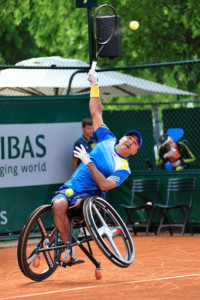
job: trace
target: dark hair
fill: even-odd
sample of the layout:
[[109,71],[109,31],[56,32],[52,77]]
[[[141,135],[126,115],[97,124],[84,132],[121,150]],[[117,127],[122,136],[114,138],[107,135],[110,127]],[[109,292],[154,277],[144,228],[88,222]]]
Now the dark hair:
[[159,141],[161,145],[165,144],[170,136],[167,134],[162,134],[164,135],[160,136]]
[[93,122],[91,118],[84,118],[82,121],[82,126],[83,128],[87,126],[87,125],[92,126],[93,124]]

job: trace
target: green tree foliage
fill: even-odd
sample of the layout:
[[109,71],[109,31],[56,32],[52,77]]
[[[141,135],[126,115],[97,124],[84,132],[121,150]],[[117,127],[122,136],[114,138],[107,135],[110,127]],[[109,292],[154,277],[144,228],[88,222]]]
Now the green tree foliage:
[[[121,26],[123,57],[118,60],[118,65],[128,65],[138,63],[142,63],[186,59],[186,58],[195,59],[198,55],[197,51],[200,45],[200,26],[199,11],[200,5],[198,0],[188,0],[184,1],[178,0],[172,1],[144,0],[123,0],[119,1],[115,0],[110,0],[109,3],[114,6],[121,17]],[[0,40],[1,44],[1,54],[5,61],[12,61],[16,58],[18,60],[38,55],[61,55],[67,57],[78,57],[84,59],[88,59],[88,43],[87,10],[84,8],[76,8],[76,1],[52,0],[1,0],[1,10],[0,14],[1,20]],[[132,20],[138,20],[140,24],[139,30],[134,31],[130,30],[129,23]],[[109,2],[107,1],[99,0],[99,5]]]
[[[200,4],[198,0],[170,0],[166,1],[156,0],[119,0],[99,0],[98,5],[108,3],[114,6],[121,17],[121,40],[123,56],[115,60],[103,59],[99,59],[99,67],[114,67],[177,60],[194,59],[198,58],[198,49],[200,49],[200,25],[199,12]],[[85,8],[76,8],[76,1],[52,0],[0,0],[1,7],[0,16],[1,20],[0,27],[0,63],[13,64],[21,60],[41,56],[57,55],[69,58],[78,58],[89,62],[87,11]],[[199,68],[184,68],[187,73],[187,78],[182,78],[181,73],[178,68],[170,69],[165,68],[155,69],[149,69],[134,71],[134,75],[164,83],[169,84],[175,87],[186,87],[189,89],[191,85],[196,86],[199,74]],[[136,19],[140,24],[139,30],[134,31],[129,28],[129,22]],[[96,8],[92,8],[93,14]]]
[[76,9],[75,1],[53,0],[20,0],[14,1],[6,0],[2,1],[1,5],[2,9],[0,15],[2,21],[0,27],[0,42],[2,46],[0,52],[6,63],[15,63],[20,60],[38,56],[61,55],[59,56],[87,59],[88,55],[87,18],[87,13],[86,9]]
[[[198,50],[200,46],[200,23],[199,14],[200,2],[196,0],[173,0],[163,1],[153,0],[149,1],[145,0],[133,0],[135,1],[126,0],[116,1],[114,0],[109,2],[115,7],[121,18],[121,29],[122,41],[123,57],[113,62],[113,66],[121,66],[174,61],[179,60],[198,59]],[[200,73],[198,65],[188,65],[186,66],[180,66],[164,68],[138,70],[134,70],[133,75],[156,81],[157,82],[164,83],[172,86],[190,90],[198,93],[197,86],[200,77]],[[129,28],[129,22],[136,19],[140,25],[139,29],[134,31]]]
[[[198,12],[200,7],[199,1],[193,1],[189,0],[183,1],[179,0],[160,1],[156,0],[146,1],[134,0],[130,6],[131,1],[127,0],[123,0],[124,8],[121,10],[118,3],[116,9],[120,12],[122,27],[122,36],[124,49],[127,49],[125,57],[127,63],[131,61],[134,63],[135,61],[146,62],[152,62],[176,60],[184,59],[188,58],[193,59],[197,58],[197,50],[200,45],[200,21]],[[140,24],[139,30],[134,31],[130,30],[128,25],[131,20],[138,20]]]
[[13,64],[22,59],[29,58],[33,55],[38,56],[42,54],[42,49],[39,49],[35,44],[34,36],[31,35],[28,29],[29,20],[25,16],[20,18],[18,16],[20,8],[18,10],[18,1],[10,0],[9,1],[5,0],[1,0],[0,3],[1,7],[0,14],[1,23],[0,21],[0,42],[1,46],[0,51],[0,57],[2,58],[0,62],[4,64]]

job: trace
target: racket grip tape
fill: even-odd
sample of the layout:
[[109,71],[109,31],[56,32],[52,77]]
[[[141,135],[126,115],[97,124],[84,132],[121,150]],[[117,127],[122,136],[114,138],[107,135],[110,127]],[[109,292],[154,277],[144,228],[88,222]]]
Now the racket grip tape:
[[97,62],[98,61],[94,61],[92,62],[91,71],[93,71],[94,72],[96,68]]

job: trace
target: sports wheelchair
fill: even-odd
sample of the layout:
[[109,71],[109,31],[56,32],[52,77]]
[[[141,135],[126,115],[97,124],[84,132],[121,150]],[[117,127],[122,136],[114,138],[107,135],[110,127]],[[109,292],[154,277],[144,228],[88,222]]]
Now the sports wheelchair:
[[[95,266],[95,277],[99,280],[102,276],[102,272],[100,262],[95,259],[92,252],[90,241],[94,240],[105,255],[111,262],[120,267],[125,268],[129,266],[134,261],[135,255],[135,251],[131,236],[124,222],[114,208],[106,201],[99,197],[92,196],[80,199],[79,203],[69,208],[67,212],[71,225],[70,242],[70,247],[79,246],[82,250]],[[41,281],[47,278],[53,274],[60,264],[65,267],[67,266],[60,261],[60,256],[67,246],[63,243],[57,230],[54,225],[52,209],[51,205],[43,205],[34,210],[27,220],[20,234],[18,245],[18,263],[21,270],[24,275],[35,281]],[[83,234],[75,234],[76,229],[83,228]],[[85,261],[76,261],[80,263]]]

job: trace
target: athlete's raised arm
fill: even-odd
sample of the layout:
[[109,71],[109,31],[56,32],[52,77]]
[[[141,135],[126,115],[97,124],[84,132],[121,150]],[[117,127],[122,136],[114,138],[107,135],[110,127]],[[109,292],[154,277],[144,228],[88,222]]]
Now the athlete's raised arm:
[[99,128],[99,126],[103,124],[103,120],[102,115],[103,115],[102,110],[102,106],[99,93],[98,79],[97,74],[95,71],[91,71],[91,69],[88,74],[88,79],[90,82],[91,86],[90,97],[90,101],[89,106],[91,115],[93,122],[94,131]]

